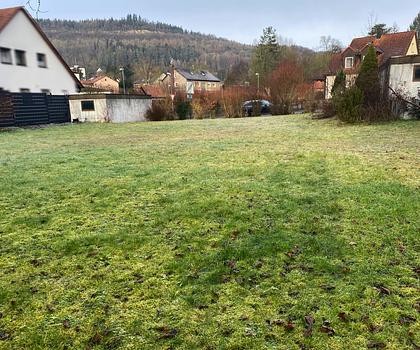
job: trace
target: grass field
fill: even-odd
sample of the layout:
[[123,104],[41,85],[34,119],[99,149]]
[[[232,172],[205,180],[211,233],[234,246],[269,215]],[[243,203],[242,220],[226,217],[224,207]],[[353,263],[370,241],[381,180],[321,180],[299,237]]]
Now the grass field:
[[420,233],[420,123],[402,122],[379,125],[342,126],[336,121],[313,121],[307,115],[233,120],[216,120],[120,125],[74,125],[0,132],[0,349],[381,349],[419,349],[420,343]]

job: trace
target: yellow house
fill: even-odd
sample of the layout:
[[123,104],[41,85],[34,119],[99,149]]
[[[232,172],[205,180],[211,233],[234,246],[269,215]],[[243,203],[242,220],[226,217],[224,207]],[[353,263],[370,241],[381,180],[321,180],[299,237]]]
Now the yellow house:
[[118,94],[120,90],[119,83],[115,80],[105,75],[101,74],[87,80],[82,80],[81,82],[84,87],[88,89],[93,89]]
[[196,93],[205,92],[217,92],[221,91],[223,84],[221,80],[213,74],[207,71],[199,71],[195,72],[191,70],[180,68],[172,67],[171,72],[163,74],[161,76],[158,80],[158,84],[163,85],[173,92],[184,93],[191,96]]

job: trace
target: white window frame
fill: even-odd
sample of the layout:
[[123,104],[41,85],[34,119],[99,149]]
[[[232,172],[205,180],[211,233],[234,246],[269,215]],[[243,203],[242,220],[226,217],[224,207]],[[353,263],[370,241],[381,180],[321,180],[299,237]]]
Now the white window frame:
[[[354,57],[346,57],[345,60],[345,69],[349,69],[354,67]],[[351,60],[351,64],[349,66],[348,61]]]

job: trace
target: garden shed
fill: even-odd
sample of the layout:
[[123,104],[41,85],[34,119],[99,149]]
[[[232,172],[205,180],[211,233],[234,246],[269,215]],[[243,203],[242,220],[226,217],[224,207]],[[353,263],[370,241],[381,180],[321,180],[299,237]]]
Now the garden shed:
[[72,122],[78,121],[81,122],[105,122],[118,123],[141,122],[146,120],[146,114],[152,103],[152,97],[148,95],[131,95],[109,94],[78,94],[69,96],[70,111]]

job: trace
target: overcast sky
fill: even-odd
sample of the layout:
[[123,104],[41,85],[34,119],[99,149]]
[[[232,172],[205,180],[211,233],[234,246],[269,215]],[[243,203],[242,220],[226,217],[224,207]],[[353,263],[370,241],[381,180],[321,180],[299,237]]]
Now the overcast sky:
[[[374,12],[379,22],[391,25],[396,23],[401,30],[406,30],[420,9],[420,0],[295,0],[207,0],[201,1],[191,0],[82,0],[41,0],[43,10],[47,12],[40,17],[73,19],[123,17],[129,13],[136,13],[149,20],[160,21],[181,26],[186,29],[212,34],[245,43],[251,43],[260,36],[263,28],[267,26],[274,26],[281,36],[293,39],[294,43],[311,48],[316,48],[319,44],[319,38],[324,35],[330,35],[338,39],[344,44],[348,44],[352,37],[361,36],[366,29],[369,17]],[[24,4],[27,0],[0,0],[0,7],[9,7]]]

